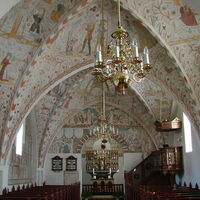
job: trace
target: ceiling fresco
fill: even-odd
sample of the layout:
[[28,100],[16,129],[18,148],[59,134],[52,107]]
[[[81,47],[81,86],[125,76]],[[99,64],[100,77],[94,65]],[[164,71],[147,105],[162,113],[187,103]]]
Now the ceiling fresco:
[[[98,140],[99,136],[92,131],[96,124],[99,118],[100,109],[100,105],[98,104],[91,107],[85,109],[76,114],[73,118],[68,121],[61,130],[61,131],[57,133],[49,149],[48,153],[64,153],[68,152],[74,153],[78,153],[82,152],[86,148],[85,144],[89,142],[94,144],[94,141]],[[107,105],[106,108],[107,112],[106,113],[106,118],[110,124],[114,124],[115,128],[115,133],[111,135],[109,141],[116,141],[113,143],[120,145],[124,152],[141,152],[148,155],[151,151],[156,149],[153,142],[146,132],[143,127],[134,120],[125,112],[113,106]]]
[[[25,83],[23,81],[19,84],[22,74],[29,74],[28,68],[34,56],[38,49],[49,34],[56,28],[58,24],[58,20],[64,16],[66,11],[69,11],[66,13],[73,13],[82,1],[76,1],[77,5],[74,1],[39,1],[29,1],[23,0],[10,10],[0,21],[0,41],[1,51],[0,49],[1,64],[0,79],[1,93],[3,93],[0,103],[1,107],[3,107],[0,119],[1,129],[1,133],[5,131],[6,124],[2,122],[9,121],[8,115],[10,111],[15,110],[15,106],[18,104],[12,104],[14,96],[19,97],[21,92],[17,92],[16,88],[23,85]],[[58,12],[55,15],[55,10],[58,9],[58,5],[60,5]],[[3,141],[4,135],[1,134],[1,141]],[[57,15],[57,21],[53,18]]]
[[[101,20],[101,3],[97,0],[93,1],[89,0],[80,1],[70,0],[44,0],[30,1],[22,0],[0,20],[0,92],[1,96],[0,103],[1,113],[0,117],[1,137],[1,162],[5,162],[17,129],[22,121],[33,108],[36,116],[39,161],[39,166],[43,165],[45,156],[49,149],[49,147],[61,128],[71,122],[86,109],[92,108],[98,111],[100,100],[99,96],[100,88],[90,75],[94,60],[93,56],[101,34],[99,27]],[[163,138],[155,131],[154,122],[158,119],[172,119],[177,115],[173,111],[174,107],[180,106],[189,116],[199,133],[200,121],[200,77],[200,70],[199,66],[200,60],[199,52],[200,44],[200,17],[188,6],[178,0],[156,0],[152,1],[144,0],[139,1],[131,0],[122,0],[122,18],[124,26],[130,34],[131,38],[136,37],[142,48],[147,45],[150,49],[151,60],[154,67],[150,75],[139,83],[133,81],[125,96],[116,96],[113,85],[109,82],[106,94],[106,104],[127,113],[138,125],[142,126],[142,130],[151,140],[156,149],[163,143]],[[116,3],[112,1],[105,1],[104,10],[106,30],[104,34],[106,44],[111,40],[109,36],[116,26]]]
[[[43,140],[40,147],[40,164],[42,166],[50,145],[62,127],[69,128],[83,128],[92,129],[95,125],[101,112],[101,84],[97,80],[93,78],[90,71],[86,70],[88,74],[83,77],[81,82],[81,75],[79,75],[79,83],[74,88],[72,83],[76,83],[77,75],[71,77],[71,85],[72,89],[71,93],[65,93],[57,103],[57,105],[49,119],[48,127],[46,127],[46,130],[41,132],[43,135]],[[114,125],[119,131],[123,138],[126,137],[125,141],[130,145],[130,149],[133,144],[131,144],[132,138],[128,137],[129,133],[124,133],[122,132],[131,129],[133,133],[140,135],[144,134],[147,136],[140,141],[151,141],[151,147],[153,146],[157,148],[161,146],[164,142],[163,136],[157,133],[153,125],[155,121],[155,116],[153,116],[148,109],[147,105],[160,100],[159,97],[154,96],[154,98],[149,95],[145,102],[132,90],[128,90],[126,96],[116,96],[113,84],[108,81],[106,89],[106,116],[110,123]],[[162,112],[163,116],[168,114],[171,107],[171,103],[172,99],[167,99],[163,94],[163,108]],[[73,151],[80,152],[81,150],[82,138],[80,139],[75,138],[77,146]],[[151,84],[151,91],[156,95],[158,87],[155,84]],[[39,102],[35,109],[41,110],[41,103]],[[67,78],[67,80],[61,84],[69,83]],[[42,118],[38,117],[38,121],[42,121]],[[68,101],[67,108],[64,102]],[[93,137],[87,133],[88,137]],[[75,81],[72,81],[73,77]],[[149,82],[147,82],[147,87]],[[157,102],[155,106],[157,106]]]
[[[200,27],[199,22],[200,18],[199,14],[195,13],[190,6],[184,3],[180,0],[159,1],[152,1],[154,2],[144,0],[140,1],[125,0],[121,2],[123,2],[124,7],[141,20],[143,24],[146,24],[146,27],[152,31],[163,43],[167,49],[176,61],[180,68],[180,69],[188,83],[190,89],[192,90],[194,99],[196,101],[197,107],[195,114],[199,122],[199,97],[200,93],[199,80],[200,75],[199,64],[199,60],[200,32]],[[198,123],[196,127],[199,127]]]

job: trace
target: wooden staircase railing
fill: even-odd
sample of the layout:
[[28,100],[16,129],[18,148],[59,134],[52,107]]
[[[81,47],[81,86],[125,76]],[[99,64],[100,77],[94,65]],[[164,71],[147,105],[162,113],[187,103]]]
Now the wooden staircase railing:
[[175,188],[174,188],[170,186],[163,186],[153,185],[149,186],[145,185],[136,186],[129,184],[126,185],[128,192],[126,195],[126,200],[171,200],[199,200],[200,198],[200,190],[196,188],[192,188],[188,187],[178,186]]
[[[125,174],[125,181],[126,185],[127,183],[135,185],[148,184],[149,181],[151,181],[150,185],[151,184],[157,184],[155,183],[162,184],[159,179],[163,179],[163,184],[171,184],[173,183],[172,179],[174,175],[176,172],[180,172],[182,169],[182,147],[165,147],[153,152],[146,158],[129,172]],[[156,181],[157,182],[152,182],[152,176],[154,177],[154,181]],[[155,180],[157,176],[158,180]]]
[[158,161],[157,157],[159,156],[159,151],[154,151],[146,158],[129,172],[124,174],[125,178],[125,183],[127,183],[135,185],[139,185],[143,183],[147,178],[148,177],[154,172],[159,170],[157,166],[159,165],[155,162],[159,162]]

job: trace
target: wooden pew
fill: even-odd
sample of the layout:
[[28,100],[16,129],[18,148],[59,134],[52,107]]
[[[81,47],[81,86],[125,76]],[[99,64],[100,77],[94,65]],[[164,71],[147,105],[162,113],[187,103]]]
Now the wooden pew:
[[79,183],[68,186],[46,185],[42,186],[28,187],[22,187],[22,190],[17,189],[16,191],[14,187],[13,187],[11,192],[7,192],[7,189],[4,189],[4,191],[3,195],[0,195],[0,199],[8,200],[11,199],[31,200],[36,200],[34,199],[43,200],[80,200],[80,185]]
[[152,186],[154,185],[148,186],[146,185],[134,186],[130,184],[127,184],[126,187],[126,198],[127,200],[131,199],[138,200],[150,200],[148,199],[155,200],[176,200],[174,199],[181,200],[200,200],[200,190],[196,188],[194,189],[190,187],[191,188],[184,187],[180,187],[176,189],[171,188],[173,187],[167,186]]

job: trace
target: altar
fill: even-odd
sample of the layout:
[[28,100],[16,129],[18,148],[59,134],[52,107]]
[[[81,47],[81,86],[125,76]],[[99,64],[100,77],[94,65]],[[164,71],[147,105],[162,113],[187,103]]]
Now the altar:
[[86,166],[87,174],[88,172],[91,176],[91,178],[92,182],[96,182],[99,183],[103,181],[106,183],[114,183],[113,175],[119,171],[118,156],[118,151],[116,150],[90,150],[86,151]]
[[102,183],[102,181],[105,185],[114,184],[114,179],[113,178],[107,179],[109,178],[105,178],[93,179],[92,177],[91,181],[94,183],[92,184],[96,183],[97,185],[101,185]]

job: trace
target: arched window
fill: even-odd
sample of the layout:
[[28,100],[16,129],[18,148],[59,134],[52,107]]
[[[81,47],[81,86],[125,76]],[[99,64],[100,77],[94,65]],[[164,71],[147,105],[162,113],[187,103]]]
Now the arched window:
[[183,117],[184,129],[185,145],[186,154],[187,153],[188,153],[193,151],[192,144],[191,128],[191,124],[188,118],[185,113],[183,113]]
[[16,154],[22,156],[23,145],[24,141],[25,133],[25,124],[24,121],[18,131],[16,139]]

